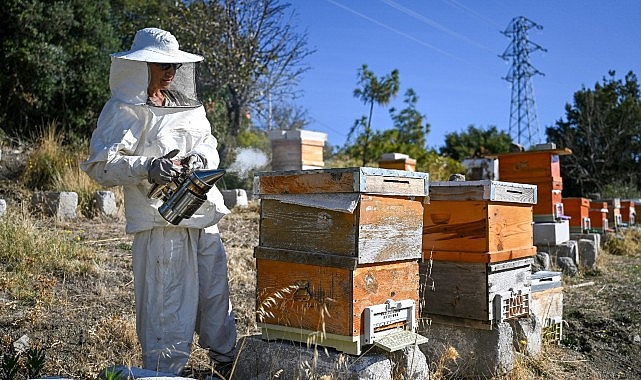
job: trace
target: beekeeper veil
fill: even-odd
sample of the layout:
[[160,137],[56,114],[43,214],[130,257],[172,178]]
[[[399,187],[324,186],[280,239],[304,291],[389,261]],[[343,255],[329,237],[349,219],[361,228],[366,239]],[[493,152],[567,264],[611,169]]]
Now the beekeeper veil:
[[179,64],[169,90],[172,94],[176,94],[178,102],[172,106],[185,107],[197,107],[201,105],[197,98],[196,87],[196,63],[204,60],[202,56],[180,50],[177,39],[169,32],[156,28],[145,28],[137,32],[130,50],[112,54],[112,61],[110,75],[110,86],[113,97],[130,104],[145,104],[147,100],[147,89],[149,82],[149,72],[148,63],[169,64]]

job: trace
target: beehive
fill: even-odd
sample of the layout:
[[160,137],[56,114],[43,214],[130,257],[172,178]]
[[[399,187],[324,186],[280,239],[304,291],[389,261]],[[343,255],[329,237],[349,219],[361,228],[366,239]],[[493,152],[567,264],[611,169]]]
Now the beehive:
[[591,228],[591,224],[589,215],[590,201],[588,198],[576,197],[570,197],[566,198],[563,198],[564,214],[570,217],[569,224],[570,228],[570,232],[579,233],[583,233],[587,231]]
[[530,314],[531,257],[501,262],[488,263],[453,262],[449,261],[425,261],[420,264],[422,292],[425,302],[423,317],[437,321],[490,329],[497,323]]
[[607,232],[609,228],[608,219],[608,211],[607,202],[599,201],[590,201],[589,215],[592,227],[602,233]]
[[412,308],[413,320],[418,319],[418,261],[422,256],[421,247],[423,204],[428,194],[429,182],[428,174],[404,171],[362,167],[357,168],[329,169],[259,173],[254,179],[254,192],[261,200],[259,246],[255,248],[257,271],[257,307],[263,338],[282,338],[305,342],[324,330],[322,345],[332,347],[347,353],[359,354],[363,345],[372,343],[365,333],[366,325],[364,316],[369,307],[385,304],[389,300],[408,300],[417,307]]
[[423,241],[422,246],[424,259],[448,261],[487,263],[503,261],[536,255],[536,249],[533,245],[532,207],[537,201],[536,186],[524,184],[485,180],[479,181],[459,181],[431,182],[430,187],[430,204],[424,204],[423,227]]
[[537,185],[538,193],[538,202],[533,208],[533,218],[535,222],[554,222],[560,217],[558,205],[562,203],[561,193],[563,189],[559,156],[571,154],[570,149],[546,149],[502,154],[498,156],[499,164],[499,180],[504,181]]
[[385,153],[382,157],[378,162],[379,168],[386,169],[392,169],[410,171],[416,171],[416,160],[411,158],[407,154],[391,153]]
[[621,210],[622,222],[627,224],[628,226],[632,226],[636,224],[636,217],[635,200],[621,200]]
[[621,203],[620,198],[614,198],[610,199],[602,200],[607,203],[608,213],[607,212],[608,224],[609,228],[617,229],[622,226],[623,221],[622,218],[621,207]]
[[323,150],[325,142],[327,139],[327,134],[313,131],[296,129],[294,130],[272,130],[268,132],[268,138],[270,139],[272,152],[272,170],[306,170],[324,168],[324,163]]

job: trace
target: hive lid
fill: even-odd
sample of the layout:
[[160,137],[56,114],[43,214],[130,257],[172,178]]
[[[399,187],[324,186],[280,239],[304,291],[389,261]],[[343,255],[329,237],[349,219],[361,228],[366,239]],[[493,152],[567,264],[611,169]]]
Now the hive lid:
[[476,181],[452,181],[430,182],[430,201],[449,200],[483,200],[501,202],[532,204],[537,204],[537,186],[535,185],[500,181],[486,180],[480,180]]
[[254,195],[260,197],[270,194],[303,194],[326,193],[347,193],[351,192],[372,194],[414,196],[426,197],[429,192],[429,173],[367,167],[354,167],[352,168],[342,168],[264,172],[256,173],[254,177]]

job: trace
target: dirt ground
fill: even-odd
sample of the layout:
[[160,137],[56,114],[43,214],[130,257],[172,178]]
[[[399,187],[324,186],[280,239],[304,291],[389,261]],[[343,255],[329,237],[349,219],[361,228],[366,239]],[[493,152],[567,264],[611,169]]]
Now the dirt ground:
[[[45,375],[84,379],[94,378],[101,370],[114,364],[140,365],[140,354],[135,335],[133,284],[131,265],[130,237],[124,233],[123,218],[100,217],[89,219],[82,217],[72,221],[44,223],[49,228],[93,249],[97,257],[95,270],[88,274],[59,276],[47,291],[51,293],[46,302],[31,302],[13,298],[2,286],[4,266],[0,262],[0,338],[15,340],[25,335],[46,349]],[[500,379],[641,379],[641,252],[617,256],[602,252],[595,269],[582,271],[578,277],[564,277],[564,314],[563,337],[561,345],[545,345],[540,356],[518,358],[514,371]],[[258,243],[258,207],[254,205],[246,209],[237,209],[219,224],[228,255],[230,282],[239,337],[258,333],[254,312],[255,280],[253,249]],[[30,193],[22,189],[7,175],[0,175],[0,199],[5,199],[10,208],[29,200]],[[205,361],[204,351],[196,348],[189,365],[197,369]]]

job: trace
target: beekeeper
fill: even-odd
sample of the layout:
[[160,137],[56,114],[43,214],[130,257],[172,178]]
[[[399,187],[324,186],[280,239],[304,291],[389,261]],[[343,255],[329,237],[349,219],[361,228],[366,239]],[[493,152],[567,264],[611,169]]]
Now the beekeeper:
[[213,135],[202,104],[196,99],[195,66],[203,57],[180,50],[176,38],[169,32],[154,27],[137,31],[130,51],[111,54],[110,85],[111,97],[102,110],[91,140],[89,157],[80,167],[102,186],[123,186],[127,233],[135,234],[132,248],[136,310],[136,328],[142,351],[144,368],[178,375],[186,364],[190,353],[194,332],[198,333],[200,346],[209,349],[211,359],[217,367],[223,367],[234,360],[236,343],[236,329],[229,296],[226,255],[216,223],[229,211],[224,205],[221,193],[215,187],[208,192],[206,201],[191,218],[185,219],[177,227],[170,224],[157,212],[162,200],[149,198],[148,193],[154,184],[165,185],[184,167],[213,169],[219,165],[217,141]]

